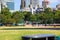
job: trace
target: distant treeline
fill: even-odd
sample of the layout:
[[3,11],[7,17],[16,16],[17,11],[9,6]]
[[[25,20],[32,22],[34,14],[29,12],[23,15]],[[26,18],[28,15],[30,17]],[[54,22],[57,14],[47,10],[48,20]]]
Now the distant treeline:
[[53,12],[51,8],[46,8],[45,11],[44,11],[40,13],[35,13],[33,14],[30,12],[23,11],[25,12],[18,11],[11,13],[9,9],[7,8],[5,8],[1,10],[0,15],[0,24],[7,25],[5,26],[9,25],[13,25],[13,24],[17,25],[19,23],[26,23],[26,21],[30,22],[34,23],[32,22],[37,22],[43,24],[47,24],[60,23],[60,10],[54,10]]

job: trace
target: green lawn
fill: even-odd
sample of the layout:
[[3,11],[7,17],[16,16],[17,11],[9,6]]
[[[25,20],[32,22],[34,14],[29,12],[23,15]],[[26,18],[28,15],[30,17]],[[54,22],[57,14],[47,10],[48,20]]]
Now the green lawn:
[[58,30],[0,30],[0,40],[21,40],[21,38],[23,35],[27,35],[36,34],[56,34],[56,36],[60,36],[60,30],[56,31]]

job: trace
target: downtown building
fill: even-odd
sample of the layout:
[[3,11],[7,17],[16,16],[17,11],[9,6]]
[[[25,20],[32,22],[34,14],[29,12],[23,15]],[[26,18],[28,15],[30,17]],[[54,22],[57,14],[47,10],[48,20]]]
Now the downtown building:
[[1,9],[6,7],[7,8],[11,11],[15,10],[14,9],[14,0],[1,0],[0,3],[0,12],[1,10]]
[[34,10],[38,7],[39,3],[39,0],[21,0],[20,10],[23,11],[31,11],[33,9]]
[[20,10],[23,11],[30,11],[29,8],[30,2],[29,1],[31,0],[21,0]]
[[57,4],[56,6],[57,10],[60,10],[60,4]]
[[50,3],[49,0],[43,0],[42,3],[42,5],[44,9],[50,7]]

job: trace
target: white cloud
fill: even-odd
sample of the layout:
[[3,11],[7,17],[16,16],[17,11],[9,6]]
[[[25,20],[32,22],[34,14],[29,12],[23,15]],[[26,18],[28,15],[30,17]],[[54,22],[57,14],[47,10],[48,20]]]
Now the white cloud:
[[58,3],[60,1],[58,0],[50,0],[50,2],[54,2]]

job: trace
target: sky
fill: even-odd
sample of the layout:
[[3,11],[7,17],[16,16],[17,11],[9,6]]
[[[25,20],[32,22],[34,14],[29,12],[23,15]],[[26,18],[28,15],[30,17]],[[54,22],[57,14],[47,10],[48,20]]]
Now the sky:
[[[58,3],[59,5],[60,1],[60,0],[49,0],[50,2],[50,7],[55,8]],[[15,6],[15,10],[20,10],[20,8],[21,0],[14,0]],[[39,3],[41,5],[42,5],[42,1],[44,0],[40,0]]]

